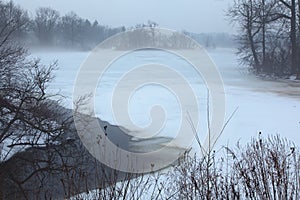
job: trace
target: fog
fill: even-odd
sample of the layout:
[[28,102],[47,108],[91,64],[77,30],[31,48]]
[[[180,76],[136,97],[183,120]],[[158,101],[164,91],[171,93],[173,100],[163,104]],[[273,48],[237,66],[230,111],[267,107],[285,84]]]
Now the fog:
[[[300,61],[299,57],[300,23],[300,0],[256,0],[113,0],[109,1],[99,0],[72,1],[68,0],[0,0],[0,200],[29,199],[196,199],[202,197],[209,199],[300,199],[300,148]],[[229,20],[237,23],[234,28]]]
[[92,0],[78,1],[66,0],[62,1],[58,0],[32,0],[31,1],[17,0],[13,1],[29,11],[33,17],[36,9],[40,7],[50,7],[58,10],[62,15],[72,11],[76,12],[79,16],[93,20],[97,19],[102,24],[112,26],[124,26],[128,27],[133,26],[138,23],[143,23],[149,20],[155,21],[157,23],[163,28],[168,28],[178,30],[187,30],[193,32],[202,32],[206,33],[211,32],[235,32],[234,28],[229,24],[225,17],[224,13],[232,1],[230,0],[187,0],[183,1],[175,0],[165,0],[161,1],[157,0],[127,0],[121,1],[113,0],[109,1],[99,0]]

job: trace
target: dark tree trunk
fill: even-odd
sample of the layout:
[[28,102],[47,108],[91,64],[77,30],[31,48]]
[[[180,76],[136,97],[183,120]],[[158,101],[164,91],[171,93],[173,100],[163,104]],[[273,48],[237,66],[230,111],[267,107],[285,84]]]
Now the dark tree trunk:
[[[297,42],[299,42],[298,45],[298,64],[297,75],[297,79],[300,80],[300,41]],[[300,0],[298,0],[298,17],[299,29],[298,27],[299,31],[298,29],[299,33],[298,32],[299,36],[300,38]]]
[[248,30],[248,35],[251,48],[251,49],[253,56],[255,67],[256,69],[260,69],[260,66],[257,54],[255,47],[253,38],[252,33],[252,31],[250,30]]
[[298,70],[298,66],[297,59],[298,61],[297,54],[297,37],[296,28],[297,24],[296,19],[296,0],[292,0],[291,3],[291,33],[290,33],[292,49],[291,50],[292,58],[291,62],[292,72],[294,74],[296,74]]
[[[290,19],[291,28],[290,32],[291,48],[291,73],[293,74],[297,74],[298,72],[299,65],[298,61],[297,46],[297,17],[296,0],[291,0],[291,1],[290,5],[287,1],[283,0],[279,0],[279,2],[280,2],[290,10],[291,14],[292,15],[287,18]],[[299,5],[299,2],[298,3]]]
[[263,57],[262,64],[265,69],[267,67],[265,66],[266,64],[266,27],[265,12],[265,0],[262,0],[262,45]]
[[255,69],[259,71],[261,66],[260,66],[258,57],[255,46],[254,42],[253,25],[253,13],[252,2],[250,5],[251,9],[247,11],[247,15],[248,19],[247,24],[247,31],[248,39],[250,44],[250,48],[253,56],[254,61]]

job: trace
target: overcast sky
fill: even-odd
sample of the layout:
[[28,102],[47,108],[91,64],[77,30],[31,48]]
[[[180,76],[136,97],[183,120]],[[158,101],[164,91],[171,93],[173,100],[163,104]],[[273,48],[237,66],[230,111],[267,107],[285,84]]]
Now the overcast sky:
[[62,14],[65,14],[71,11],[76,12],[79,16],[93,20],[97,19],[100,24],[112,26],[114,27],[123,25],[127,27],[150,20],[157,22],[161,28],[169,28],[179,30],[187,30],[193,32],[232,32],[233,28],[225,19],[225,11],[233,0],[15,0],[13,1],[30,11],[30,12],[34,17],[35,10],[39,7],[51,7],[57,10]]

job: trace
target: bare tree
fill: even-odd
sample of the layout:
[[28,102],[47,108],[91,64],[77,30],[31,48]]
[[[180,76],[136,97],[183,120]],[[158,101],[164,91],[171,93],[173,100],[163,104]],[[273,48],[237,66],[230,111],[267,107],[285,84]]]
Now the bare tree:
[[54,36],[53,36],[59,17],[59,12],[51,8],[39,8],[36,12],[36,16],[34,21],[35,27],[35,32],[41,44],[45,44],[47,45],[51,44]]
[[296,16],[297,18],[296,8],[297,10],[296,4],[296,0],[290,0],[290,2],[289,2],[285,0],[279,0],[279,2],[283,4],[290,12],[290,15],[285,15],[286,18],[290,20],[290,30],[291,48],[291,61],[292,73],[296,74],[297,72],[298,74],[298,67],[300,70],[299,62],[298,64],[297,43],[297,29],[296,31],[297,25],[297,21]]
[[60,18],[59,25],[59,26],[64,42],[65,43],[73,47],[74,47],[75,44],[79,44],[81,43],[83,39],[82,29],[84,22],[83,24],[83,19],[79,17],[76,13],[72,12],[71,12]]
[[263,73],[279,75],[280,76],[284,75],[297,74],[299,66],[297,54],[297,14],[296,0],[287,1],[285,0],[236,0],[233,5],[229,8],[228,13],[231,22],[238,24],[241,29],[241,33],[239,37],[239,44],[240,42],[239,53],[243,62],[251,66],[256,73]]
[[[52,72],[56,67],[55,63],[47,67],[40,64],[39,60],[28,60],[26,50],[13,41],[13,35],[20,29],[26,26],[28,21],[26,19],[27,14],[19,8],[10,3],[4,3],[0,2],[0,8],[2,17],[0,27],[0,76],[1,80],[0,85],[0,141],[1,147],[0,164],[1,168],[0,173],[0,199],[3,199],[3,185],[8,184],[4,177],[8,175],[6,161],[11,158],[19,152],[31,148],[44,148],[55,142],[68,128],[70,123],[70,119],[61,108],[59,105],[60,99],[57,95],[47,95],[47,86],[53,77]],[[31,175],[19,182],[14,180],[19,183],[28,181]],[[12,179],[7,181],[13,181]]]
[[9,39],[13,38],[15,39],[21,36],[20,34],[26,29],[29,21],[30,21],[27,12],[26,12],[12,2],[6,3],[0,2],[0,46],[4,45],[7,41]]
[[242,33],[239,39],[241,45],[238,53],[242,56],[242,60],[247,63],[250,63],[256,70],[261,71],[261,62],[259,58],[258,51],[258,46],[259,42],[257,38],[262,28],[259,22],[259,13],[258,5],[256,0],[236,0],[233,5],[228,11],[228,15],[232,23],[237,23],[242,31]]

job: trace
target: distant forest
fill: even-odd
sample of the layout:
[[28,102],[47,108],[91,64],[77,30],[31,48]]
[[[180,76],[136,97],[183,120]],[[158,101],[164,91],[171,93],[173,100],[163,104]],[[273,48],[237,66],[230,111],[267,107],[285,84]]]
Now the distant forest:
[[89,49],[109,37],[115,34],[125,30],[125,27],[112,28],[107,26],[100,25],[97,20],[91,22],[90,20],[82,18],[73,12],[70,12],[65,15],[61,16],[59,12],[51,8],[44,8],[44,7],[37,9],[34,17],[30,18],[27,11],[24,10],[18,6],[15,6],[12,1],[4,6],[1,6],[0,17],[0,24],[1,30],[5,30],[5,27],[13,25],[10,23],[17,23],[18,28],[12,35],[12,40],[19,42],[24,43],[28,46],[32,47],[36,46],[53,47],[78,48],[83,49]]
[[[17,23],[18,29],[12,35],[13,40],[20,43],[25,44],[30,47],[54,47],[71,49],[90,50],[98,44],[108,38],[118,33],[137,28],[149,27],[150,28],[156,27],[159,25],[155,22],[149,21],[146,23],[137,24],[133,27],[127,27],[123,26],[119,27],[111,27],[106,25],[102,25],[96,20],[92,21],[81,17],[72,11],[64,15],[60,15],[58,11],[52,8],[46,7],[42,7],[37,9],[33,17],[29,17],[28,12],[11,2],[1,7],[0,18],[0,27],[10,26],[11,21],[10,20],[13,14],[14,22],[12,23]],[[232,35],[224,33],[200,33],[202,34],[191,33],[187,31],[183,31],[183,33],[191,37],[204,46],[210,48],[214,48],[218,46],[226,47],[230,47],[234,46],[234,40]]]

